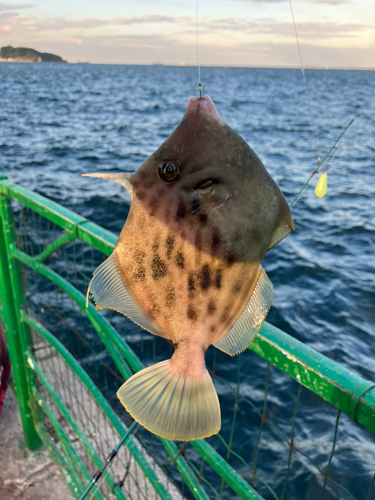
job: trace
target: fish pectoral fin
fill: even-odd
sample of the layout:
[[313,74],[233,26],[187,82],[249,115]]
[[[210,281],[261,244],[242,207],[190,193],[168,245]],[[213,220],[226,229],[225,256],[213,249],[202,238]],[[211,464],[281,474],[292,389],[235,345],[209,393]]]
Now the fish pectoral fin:
[[207,370],[202,376],[191,375],[183,376],[171,370],[170,361],[166,360],[151,366],[135,374],[118,390],[117,395],[123,405],[133,418],[151,432],[166,439],[185,441],[189,441],[208,437],[219,432],[221,424],[220,407],[215,387]]
[[89,285],[87,295],[91,292],[97,309],[101,309],[106,308],[115,310],[123,314],[144,329],[155,335],[168,338],[166,334],[161,330],[147,314],[142,307],[129,291],[125,285],[115,261],[113,253],[97,268]]
[[260,266],[260,273],[257,282],[250,298],[244,310],[233,326],[225,336],[213,345],[220,350],[232,356],[238,354],[246,349],[256,336],[262,325],[267,315],[272,303],[273,297],[273,287],[271,282],[264,270]]
[[207,189],[201,190],[198,189],[194,191],[194,200],[192,206],[192,211],[194,215],[208,215],[208,213],[214,209],[220,208],[227,200],[230,196],[230,193],[220,187],[220,186],[215,185]]
[[132,174],[128,173],[90,173],[88,174],[82,174],[82,176],[99,178],[103,178],[113,180],[113,181],[118,183],[124,187],[129,192],[130,196],[132,196],[133,190],[132,181],[131,183]]

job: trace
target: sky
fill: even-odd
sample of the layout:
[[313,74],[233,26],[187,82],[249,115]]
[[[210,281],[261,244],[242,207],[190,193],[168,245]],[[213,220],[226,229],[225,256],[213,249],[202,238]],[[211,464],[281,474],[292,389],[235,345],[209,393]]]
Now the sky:
[[[66,0],[58,2],[49,0],[37,0],[24,3],[8,1],[0,3],[0,46],[30,47],[43,52],[50,52],[61,56],[69,62],[83,62],[113,64],[197,64],[196,27],[196,0]],[[269,66],[298,67],[300,63],[289,0],[198,0],[198,34],[199,46],[198,57],[200,65],[229,66]],[[375,0],[292,0],[292,4],[304,67],[313,66],[375,68]]]

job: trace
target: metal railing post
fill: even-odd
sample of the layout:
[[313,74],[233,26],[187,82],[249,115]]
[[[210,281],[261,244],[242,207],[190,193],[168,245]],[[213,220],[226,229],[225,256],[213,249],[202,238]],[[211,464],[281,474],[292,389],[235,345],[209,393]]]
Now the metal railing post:
[[[31,450],[39,448],[42,443],[35,428],[30,405],[31,392],[27,375],[27,364],[25,355],[28,346],[31,342],[28,327],[21,321],[20,312],[25,302],[22,287],[19,263],[10,257],[10,247],[15,244],[15,234],[13,222],[13,216],[9,199],[4,195],[0,193],[0,296],[3,312],[3,319],[5,326],[9,353],[20,411],[26,446]],[[6,177],[0,174],[0,180]]]

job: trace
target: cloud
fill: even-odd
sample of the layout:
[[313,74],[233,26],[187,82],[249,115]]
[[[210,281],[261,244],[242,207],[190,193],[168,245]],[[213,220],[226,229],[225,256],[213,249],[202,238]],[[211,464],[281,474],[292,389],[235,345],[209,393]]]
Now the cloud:
[[69,29],[92,29],[105,26],[122,25],[152,24],[165,23],[174,23],[178,21],[178,18],[174,16],[158,15],[146,15],[142,16],[126,16],[109,19],[81,18],[79,19],[68,19],[60,18],[48,19],[43,22],[36,23],[35,25],[39,31],[59,31]]
[[304,0],[308,3],[324,4],[335,5],[340,5],[345,3],[349,3],[349,0]]
[[[295,37],[294,27],[292,22],[280,22],[270,18],[265,18],[254,21],[238,18],[221,18],[219,19],[201,21],[200,26],[200,32],[214,34],[223,31],[244,35],[275,36],[291,37],[294,41]],[[317,43],[323,39],[333,39],[345,37],[351,37],[368,30],[372,30],[373,26],[356,23],[342,23],[323,21],[315,22],[312,21],[308,22],[298,22],[298,35],[300,39],[314,39]],[[186,33],[192,34],[195,29],[194,23],[185,31],[179,30],[179,33]]]
[[[172,26],[166,34],[170,40],[180,39],[184,36],[191,36],[196,29],[196,21],[194,17],[153,14],[115,17],[110,19],[90,18],[67,19],[60,17],[38,21],[33,18],[19,15],[16,11],[0,13],[0,29],[19,35],[26,31],[55,33],[64,31],[72,38],[80,38],[86,30],[91,37],[96,30],[105,27],[122,27],[141,25],[155,25],[156,29],[158,25],[168,24]],[[200,21],[200,33],[206,38],[215,36],[220,32],[227,32],[234,40],[240,35],[254,35],[271,36],[294,37],[294,30],[292,22],[280,22],[270,18],[250,20],[244,18],[230,17],[211,19],[203,16]],[[366,31],[371,27],[357,23],[342,23],[331,21],[299,21],[298,26],[298,32],[300,40],[316,38],[316,43],[322,40],[352,37],[361,32]],[[348,0],[305,0],[317,3],[325,2],[334,3],[344,2]],[[103,35],[103,29],[96,34]],[[265,0],[271,2],[280,0]],[[25,6],[32,4],[19,4]]]
[[145,15],[143,16],[125,16],[117,18],[113,18],[112,21],[113,24],[124,25],[136,24],[155,23],[172,23],[179,22],[190,19],[182,16],[158,15]]
[[[5,11],[0,14],[0,31],[7,31],[19,35],[26,30],[31,30],[39,32],[55,32],[67,30],[91,30],[107,26],[124,26],[148,24],[180,23],[188,18],[164,15],[125,16],[108,19],[86,18],[73,19],[57,18],[51,18],[36,22],[35,18],[22,16],[16,11]],[[9,7],[2,4],[4,8]],[[6,23],[2,27],[1,23]],[[22,4],[26,7],[27,4]]]
[[[95,29],[109,26],[124,26],[154,24],[155,26],[167,23],[173,27],[166,32],[162,30],[169,40],[173,40],[192,35],[196,28],[195,18],[184,16],[161,15],[151,14],[140,16],[123,16],[110,19],[84,18],[75,19],[53,18],[35,22],[34,18],[23,16],[15,12],[5,12],[0,15],[0,29],[19,35],[26,31],[31,31],[40,33],[47,32],[55,33],[59,31],[65,32],[72,38],[81,38],[83,31],[88,31],[92,37]],[[200,32],[205,38],[218,36],[220,32],[227,32],[234,39],[238,39],[239,35],[271,37],[279,36],[294,39],[294,30],[292,22],[280,22],[270,18],[251,20],[233,17],[210,19],[204,16],[200,21]],[[357,23],[342,23],[330,21],[303,21],[298,23],[298,33],[301,40],[313,39],[318,44],[323,40],[353,37],[360,33],[362,34],[372,27]],[[313,2],[334,1],[332,0],[308,0]],[[80,30],[76,35],[73,31]],[[103,35],[102,31],[96,34]]]
[[[57,43],[44,46],[44,50],[57,53],[72,62],[77,61],[78,57],[82,61],[86,60],[92,63],[129,64],[149,64],[156,61],[168,64],[177,64],[181,61],[185,61],[186,65],[195,65],[196,61],[195,44],[177,40],[172,43],[167,34],[150,34],[102,36],[82,36],[83,44],[77,53],[77,47],[68,43]],[[276,38],[263,41],[241,42],[233,46],[225,45],[225,38],[221,37],[222,42],[208,43],[201,47],[200,56],[201,65],[264,66],[294,67],[299,68],[299,61],[295,41],[281,41]],[[304,59],[310,66],[359,67],[368,67],[373,65],[373,58],[374,46],[362,47],[354,44],[350,47],[319,45],[307,41],[303,46],[303,53]],[[205,87],[208,92],[210,82],[206,82]]]
[[[188,64],[193,64],[196,56],[195,45],[196,16],[152,14],[106,18],[69,18],[59,17],[40,19],[21,15],[14,7],[28,8],[31,4],[8,5],[0,4],[0,43],[29,46],[45,51],[56,52],[65,59],[76,61],[78,57],[91,62],[145,64],[155,61],[174,63],[184,61]],[[292,21],[282,21],[268,17],[249,19],[242,17],[224,17],[212,18],[200,16],[200,57],[205,64],[272,65],[297,65],[294,27]],[[298,22],[298,31],[304,61],[316,65],[332,64],[331,60],[325,58],[323,47],[335,54],[345,54],[350,48],[362,62],[368,57],[367,67],[373,63],[369,54],[373,45],[372,26],[351,21],[349,16],[346,23],[336,16],[331,22],[317,14],[324,9],[312,6],[310,10],[316,13],[315,17],[309,16]],[[313,3],[327,2],[337,4],[348,0],[304,0]],[[315,56],[311,47],[315,47],[320,59]],[[284,57],[280,47],[284,47],[287,52]],[[269,3],[282,0],[268,0]],[[346,57],[337,56],[340,61]],[[363,57],[359,51],[362,46]]]
[[31,8],[35,6],[34,4],[5,4],[1,2],[0,3],[0,11],[6,11],[18,9],[19,10],[24,9]]
[[289,1],[287,0],[241,0],[250,3],[262,4],[266,4],[283,3]]
[[[349,3],[350,0],[304,0],[305,2],[310,3],[326,4],[335,5],[339,5],[345,3]],[[241,1],[245,1],[249,3],[260,4],[267,4],[284,3],[289,1],[287,0],[239,0]]]
[[74,45],[81,46],[83,42],[82,43],[82,39],[77,37],[73,37],[72,39],[71,37],[70,44]]

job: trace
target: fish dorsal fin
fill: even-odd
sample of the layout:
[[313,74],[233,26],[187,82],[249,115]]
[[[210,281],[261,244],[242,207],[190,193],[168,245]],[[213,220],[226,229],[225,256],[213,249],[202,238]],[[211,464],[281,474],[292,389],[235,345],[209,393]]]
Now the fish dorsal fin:
[[101,309],[106,308],[115,310],[123,314],[129,318],[144,329],[155,335],[167,338],[166,334],[158,327],[128,290],[117,266],[115,260],[113,253],[97,268],[89,285],[87,295],[91,292],[97,309]]
[[90,173],[88,174],[82,174],[82,176],[108,179],[118,183],[123,186],[127,190],[131,197],[133,193],[133,187],[131,182],[132,174],[128,173]]
[[220,350],[232,356],[238,354],[246,349],[253,340],[260,329],[267,315],[272,303],[273,297],[273,287],[271,281],[261,266],[257,282],[250,298],[244,310],[233,326],[225,336],[213,345]]

